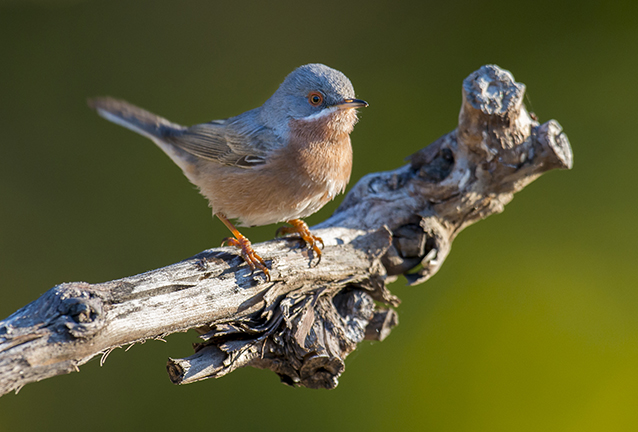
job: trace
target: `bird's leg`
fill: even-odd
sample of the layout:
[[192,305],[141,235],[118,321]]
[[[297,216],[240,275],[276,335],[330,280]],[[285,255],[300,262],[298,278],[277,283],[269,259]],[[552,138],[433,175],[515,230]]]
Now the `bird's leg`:
[[226,225],[233,235],[234,237],[228,237],[223,240],[222,245],[226,244],[237,247],[241,249],[241,256],[251,269],[251,274],[254,272],[255,268],[259,268],[266,275],[267,281],[271,281],[270,273],[266,266],[264,261],[253,249],[250,241],[238,231],[232,223],[221,213],[214,214]]
[[276,236],[288,234],[297,234],[314,252],[318,258],[317,265],[320,263],[322,255],[321,250],[318,245],[320,244],[322,249],[324,246],[323,240],[319,237],[312,234],[304,221],[300,219],[293,219],[286,222],[292,226],[290,227],[280,227],[276,232]]

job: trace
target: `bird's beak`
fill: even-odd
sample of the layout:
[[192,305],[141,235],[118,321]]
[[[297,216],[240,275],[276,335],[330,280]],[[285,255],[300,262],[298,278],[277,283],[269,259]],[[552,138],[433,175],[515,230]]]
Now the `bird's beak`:
[[366,107],[369,105],[366,101],[358,99],[344,99],[342,102],[335,105],[333,105],[339,109],[348,109],[355,108]]

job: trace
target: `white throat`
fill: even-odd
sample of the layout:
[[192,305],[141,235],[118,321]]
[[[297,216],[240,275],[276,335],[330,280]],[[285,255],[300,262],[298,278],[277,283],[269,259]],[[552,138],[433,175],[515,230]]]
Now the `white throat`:
[[301,118],[298,120],[309,121],[314,121],[325,117],[339,110],[339,108],[334,106],[322,110],[316,113],[306,117]]

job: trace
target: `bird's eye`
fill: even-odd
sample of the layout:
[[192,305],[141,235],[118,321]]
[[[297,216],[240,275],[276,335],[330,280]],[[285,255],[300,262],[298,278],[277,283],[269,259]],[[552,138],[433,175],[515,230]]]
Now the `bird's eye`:
[[311,105],[316,107],[317,106],[321,105],[323,101],[323,96],[320,92],[313,91],[308,94],[308,100]]

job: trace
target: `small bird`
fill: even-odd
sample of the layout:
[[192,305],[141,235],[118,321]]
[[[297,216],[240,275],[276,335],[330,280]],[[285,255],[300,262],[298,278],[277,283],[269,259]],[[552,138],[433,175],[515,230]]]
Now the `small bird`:
[[367,102],[356,98],[351,82],[343,73],[322,64],[307,64],[292,71],[275,92],[262,106],[233,117],[187,127],[176,124],[124,101],[108,97],[89,100],[89,105],[106,119],[151,139],[180,167],[185,175],[208,200],[213,212],[229,229],[234,237],[225,238],[223,243],[240,248],[242,257],[253,272],[258,267],[270,281],[270,274],[265,262],[253,249],[249,240],[241,234],[228,219],[236,219],[245,227],[287,222],[292,226],[279,228],[275,234],[296,234],[315,252],[320,262],[322,239],[311,234],[303,218],[313,214],[345,189],[350,177],[352,164],[352,149],[349,135],[357,121],[356,108],[368,106]]

